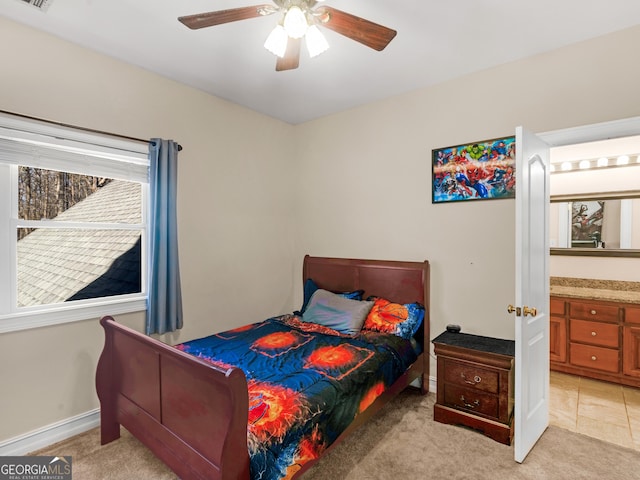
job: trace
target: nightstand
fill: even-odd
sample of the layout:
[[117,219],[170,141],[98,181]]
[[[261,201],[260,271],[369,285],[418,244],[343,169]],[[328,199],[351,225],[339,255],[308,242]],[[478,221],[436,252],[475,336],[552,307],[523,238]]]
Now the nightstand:
[[432,341],[437,359],[437,402],[434,407],[434,420],[442,423],[463,425],[476,430],[501,443],[510,445],[513,437],[514,375],[514,365],[515,345],[514,341],[460,333],[444,332]]

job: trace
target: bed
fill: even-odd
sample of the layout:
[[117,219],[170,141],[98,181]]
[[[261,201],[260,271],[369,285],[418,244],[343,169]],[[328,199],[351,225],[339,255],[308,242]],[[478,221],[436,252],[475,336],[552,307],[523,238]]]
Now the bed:
[[[282,363],[290,367],[297,362],[305,366],[299,377],[288,376],[287,388],[294,384],[305,384],[304,406],[311,416],[329,418],[329,426],[304,424],[305,431],[282,434],[282,438],[296,437],[290,446],[277,447],[288,451],[290,464],[281,468],[281,478],[297,478],[372,416],[399,392],[412,384],[426,394],[429,386],[429,263],[313,257],[306,255],[303,264],[306,310],[300,314],[288,314],[175,346],[168,345],[119,324],[110,316],[100,320],[105,332],[105,342],[96,373],[96,386],[101,408],[101,441],[103,445],[119,438],[121,425],[144,444],[182,479],[248,479],[268,476],[258,465],[270,464],[270,453],[256,443],[265,432],[254,426],[263,421],[265,413],[261,389],[256,396],[256,385],[260,380],[253,368],[243,364],[245,357],[255,362],[255,352],[241,352],[236,345],[229,347],[218,342],[237,336],[245,339],[260,330],[271,337],[295,336],[298,342],[295,348],[296,356],[275,364],[276,355],[266,355],[266,365],[275,372]],[[408,340],[383,340],[390,335],[379,331],[326,335],[325,327],[316,327],[307,321],[308,315],[321,311],[322,302],[312,303],[322,295],[330,296],[332,301],[338,296],[360,303],[385,301],[391,305],[417,305],[423,307],[424,319]],[[359,364],[368,365],[369,371],[357,378],[349,373],[324,370],[309,362],[310,339],[317,334],[323,344],[359,355]],[[411,344],[413,353],[402,360],[395,359],[394,367],[372,367],[370,350],[390,351],[389,357],[399,357],[398,351],[408,351]],[[362,383],[366,391],[357,404],[348,398],[349,390],[337,384],[344,376],[348,385]],[[338,407],[332,406],[327,397],[310,393],[321,381],[334,389]],[[373,381],[373,372],[383,371],[384,381]],[[211,355],[222,345],[226,354]],[[357,291],[360,298],[353,300],[348,296]],[[271,411],[271,417],[288,418],[285,414],[274,415]],[[309,443],[309,439],[319,440],[316,445]],[[248,338],[254,343],[259,337]],[[313,291],[306,291],[311,283]]]

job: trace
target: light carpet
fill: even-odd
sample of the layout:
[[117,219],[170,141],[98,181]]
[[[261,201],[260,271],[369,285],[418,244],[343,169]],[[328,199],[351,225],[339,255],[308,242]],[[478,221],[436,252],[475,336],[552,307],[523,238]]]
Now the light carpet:
[[[640,452],[621,447],[553,426],[549,427],[522,464],[515,463],[513,447],[502,445],[474,431],[462,427],[441,424],[433,421],[434,394],[423,396],[415,390],[409,389],[402,393],[382,410],[377,416],[334,449],[302,476],[302,480],[375,480],[404,479],[465,480],[500,479],[535,480],[549,479],[586,480],[599,479],[640,480]],[[98,429],[94,429],[36,452],[40,455],[72,455],[73,480],[123,480],[127,479],[152,480],[176,479],[175,475],[123,428],[121,439],[100,447]]]

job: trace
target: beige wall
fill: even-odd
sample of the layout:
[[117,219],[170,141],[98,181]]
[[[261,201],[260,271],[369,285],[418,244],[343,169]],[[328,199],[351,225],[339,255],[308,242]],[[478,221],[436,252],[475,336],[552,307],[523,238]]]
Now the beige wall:
[[301,240],[298,262],[302,253],[412,260],[428,259],[431,263],[432,337],[441,332],[449,322],[461,324],[464,332],[514,338],[514,318],[506,313],[507,304],[514,302],[514,201],[504,200],[432,205],[431,200],[430,154],[434,148],[513,134],[516,126],[523,125],[537,133],[640,115],[640,98],[637,94],[640,64],[629,61],[640,39],[640,28],[635,28],[506,65],[307,123],[297,128],[298,154],[301,164],[301,184],[298,227]]
[[[293,204],[290,193],[295,171],[290,168],[294,127],[228,102],[0,18],[0,109],[145,139],[153,137],[173,138],[185,146],[179,157],[179,239],[186,322],[183,331],[167,339],[172,342],[198,337],[212,332],[291,309],[294,275]],[[75,323],[0,335],[0,442],[98,407],[93,378],[104,336],[96,320]],[[118,317],[123,322],[142,330],[143,314]]]
[[[516,125],[523,124],[537,132],[640,115],[636,87],[640,79],[640,65],[630,61],[640,40],[640,28],[615,34],[293,127],[7,21],[0,19],[0,55],[4,68],[0,80],[0,109],[143,138],[157,136],[176,139],[186,147],[180,156],[179,205],[181,267],[187,325],[181,333],[166,339],[172,343],[297,308],[301,297],[300,273],[303,254],[432,261],[432,331],[434,337],[448,323],[461,323],[465,332],[513,338],[513,320],[504,310],[513,299],[514,253],[514,203],[508,200],[442,205],[431,205],[430,152],[436,147],[512,134]],[[97,407],[92,377],[103,337],[94,321],[0,335],[0,379],[7,394],[0,396],[0,441]],[[119,320],[140,329],[142,315],[125,315]]]

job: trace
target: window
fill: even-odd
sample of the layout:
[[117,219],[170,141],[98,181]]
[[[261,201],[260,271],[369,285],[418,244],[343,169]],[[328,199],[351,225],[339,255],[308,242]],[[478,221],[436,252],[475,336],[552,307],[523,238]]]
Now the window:
[[8,115],[0,115],[0,261],[0,332],[4,332],[146,309],[146,263],[148,220],[148,145]]

